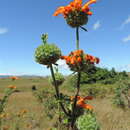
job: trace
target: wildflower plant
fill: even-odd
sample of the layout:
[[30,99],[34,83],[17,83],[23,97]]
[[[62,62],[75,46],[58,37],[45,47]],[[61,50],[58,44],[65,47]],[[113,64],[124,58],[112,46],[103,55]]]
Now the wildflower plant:
[[[83,112],[90,110],[88,111],[93,111],[93,107],[86,103],[86,100],[92,100],[92,96],[81,97],[79,91],[80,93],[80,90],[81,72],[87,72],[91,70],[95,67],[95,64],[98,64],[100,60],[98,58],[85,53],[81,48],[80,50],[79,41],[79,29],[84,29],[82,30],[86,31],[88,30],[81,26],[87,24],[89,18],[88,16],[93,14],[91,13],[89,5],[93,3],[96,3],[96,0],[90,0],[86,3],[83,6],[82,1],[83,0],[75,0],[70,3],[70,4],[66,6],[62,6],[57,9],[53,15],[53,16],[57,16],[61,13],[69,26],[76,29],[76,50],[69,52],[71,53],[67,56],[62,55],[60,49],[54,44],[49,44],[47,43],[48,35],[43,33],[42,38],[43,44],[38,47],[35,52],[35,60],[40,64],[45,65],[50,69],[52,78],[51,77],[51,81],[54,87],[55,91],[55,97],[57,101],[59,113],[59,122],[64,124],[67,127],[72,130],[80,129],[81,125],[80,127],[79,125],[83,123],[78,123],[78,129],[76,125],[77,125],[76,121],[80,116],[86,114]],[[60,92],[59,87],[57,80],[57,76],[59,79],[59,73],[58,75],[54,72],[54,68],[53,66],[57,65],[56,61],[60,59],[65,60],[69,68],[75,73],[76,73],[77,78],[76,76],[77,81],[76,82],[75,93],[73,97],[67,98],[70,96],[67,96]],[[91,130],[96,130],[95,127],[91,127],[94,128]],[[56,127],[59,129],[64,129],[62,128]],[[85,124],[88,125],[88,122]]]
[[14,91],[15,93],[16,86],[14,85],[10,85],[6,88],[5,92],[5,96],[4,94],[3,98],[0,99],[0,128],[1,130],[2,121],[3,117],[6,117],[8,115],[4,113],[4,110],[7,104],[9,98]]
[[6,88],[4,97],[1,99],[0,100],[0,114],[3,112],[6,105],[11,94],[15,91],[16,87],[16,86],[13,85],[9,85],[8,88]]

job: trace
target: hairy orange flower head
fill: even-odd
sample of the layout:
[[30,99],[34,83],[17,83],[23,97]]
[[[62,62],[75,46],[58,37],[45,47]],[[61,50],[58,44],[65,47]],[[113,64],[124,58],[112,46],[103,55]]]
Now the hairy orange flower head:
[[76,10],[83,12],[84,12],[88,15],[92,15],[92,11],[91,13],[90,10],[89,5],[93,3],[96,3],[96,0],[90,0],[83,5],[82,4],[82,0],[75,0],[71,2],[70,3],[70,4],[66,6],[62,6],[57,9],[53,15],[54,16],[58,16],[56,15],[62,14],[64,17],[65,19],[69,13]]
[[61,56],[61,59],[66,61],[66,63],[72,71],[79,72],[83,71],[84,69],[86,72],[86,66],[89,65],[95,65],[95,63],[98,64],[100,60],[99,59],[99,58],[89,55],[84,53],[83,50],[74,50],[76,51],[72,51],[68,56]]

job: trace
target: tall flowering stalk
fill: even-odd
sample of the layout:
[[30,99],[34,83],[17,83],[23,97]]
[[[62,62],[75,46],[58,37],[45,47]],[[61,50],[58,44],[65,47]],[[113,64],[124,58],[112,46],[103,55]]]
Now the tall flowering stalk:
[[[68,56],[64,56],[62,55],[60,50],[56,45],[47,43],[48,35],[46,34],[42,35],[43,44],[36,49],[35,54],[36,62],[47,66],[47,68],[50,68],[51,74],[53,80],[53,84],[55,89],[56,94],[56,98],[65,115],[66,115],[69,121],[68,123],[69,127],[71,130],[75,130],[75,125],[77,118],[82,114],[77,111],[85,109],[90,110],[94,109],[89,105],[85,103],[85,100],[92,100],[92,97],[90,96],[83,97],[79,96],[80,88],[81,71],[82,72],[86,72],[93,68],[95,66],[95,62],[97,65],[99,62],[99,58],[84,53],[84,51],[80,49],[79,42],[79,30],[80,28],[86,31],[88,31],[83,27],[82,26],[86,24],[87,24],[89,15],[92,15],[89,5],[93,3],[96,3],[96,0],[90,0],[83,5],[82,2],[82,0],[75,0],[71,2],[70,3],[70,4],[66,6],[62,6],[57,9],[54,13],[53,16],[57,16],[61,13],[69,26],[76,29],[76,50],[71,52]],[[53,69],[53,65],[56,65],[56,61],[59,59],[65,60],[70,69],[76,73],[77,73],[77,77],[76,90],[75,94],[70,100],[70,104],[72,104],[72,105],[71,109],[65,108],[62,97],[60,96],[63,95],[59,92],[59,88],[57,83],[56,80],[55,74]]]
[[[70,69],[76,72],[77,72],[77,90],[75,96],[73,105],[72,109],[71,118],[72,118],[71,122],[71,126],[72,130],[74,128],[74,124],[76,120],[75,115],[76,110],[77,108],[76,106],[79,94],[80,88],[81,70],[82,72],[85,68],[86,70],[86,64],[90,64],[93,65],[95,61],[97,64],[99,61],[99,59],[92,56],[86,55],[86,57],[83,51],[84,50],[79,50],[79,28],[80,26],[83,30],[85,28],[81,27],[81,26],[86,24],[88,21],[88,15],[92,15],[92,12],[90,10],[89,5],[93,3],[96,3],[96,0],[90,0],[82,6],[82,0],[74,0],[74,1],[70,3],[70,4],[66,6],[62,6],[57,9],[54,14],[54,16],[56,16],[60,14],[62,14],[66,21],[68,25],[72,27],[72,28],[76,28],[76,47],[77,51],[73,52],[68,56],[63,56],[62,59],[65,59],[67,64],[69,65]],[[84,59],[86,58],[86,60]]]
[[[48,40],[48,36],[47,34],[43,34],[41,38],[43,42],[43,44],[38,47],[35,52],[35,56],[36,62],[41,63],[39,64],[46,65],[48,69],[49,68],[50,68],[51,73],[54,84],[54,86],[56,94],[56,99],[59,101],[60,99],[60,94],[57,82],[56,83],[55,73],[54,75],[53,65],[55,65],[57,60],[60,59],[61,53],[60,49],[54,44],[50,44],[46,41]],[[65,108],[64,109],[64,104],[63,106],[62,102],[60,102],[59,103],[62,109],[67,116],[69,115]]]

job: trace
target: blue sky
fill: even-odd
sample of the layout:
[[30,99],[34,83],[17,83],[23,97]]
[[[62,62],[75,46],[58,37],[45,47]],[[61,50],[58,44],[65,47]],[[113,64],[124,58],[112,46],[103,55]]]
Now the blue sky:
[[[48,69],[42,65],[38,64],[34,61],[34,54],[35,48],[41,44],[41,40],[40,38],[41,34],[45,33],[49,33],[49,43],[55,43],[61,49],[64,55],[66,55],[71,51],[75,49],[75,29],[70,28],[66,23],[62,16],[56,17],[52,16],[57,7],[67,5],[72,0],[1,0],[0,5],[0,74],[29,74],[46,75],[50,73]],[[100,0],[95,4],[91,5],[91,10],[93,13],[93,15],[89,17],[89,22],[84,27],[88,29],[88,33],[80,30],[80,48],[83,49],[87,53],[99,57],[101,60],[99,66],[101,66],[109,68],[114,67],[118,70],[125,70],[130,71],[130,6],[130,0]],[[67,73],[65,65],[60,61],[61,66],[60,67],[62,72]],[[82,1],[86,3],[86,0]]]

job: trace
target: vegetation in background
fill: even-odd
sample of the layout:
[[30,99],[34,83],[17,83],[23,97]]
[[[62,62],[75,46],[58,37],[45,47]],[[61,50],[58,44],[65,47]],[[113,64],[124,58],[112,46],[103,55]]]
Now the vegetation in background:
[[[43,103],[40,103],[40,100],[35,100],[35,99],[31,93],[31,90],[32,86],[35,86],[35,91],[37,91],[42,97],[43,95],[42,90],[46,95],[41,99],[45,99],[44,100],[43,102],[48,100],[46,99],[54,96],[54,92],[53,92],[51,84],[48,82],[48,78],[44,77],[21,77],[18,81],[13,81],[8,78],[0,79],[1,91],[0,95],[2,100],[4,96],[3,93],[4,88],[13,82],[17,87],[17,89],[21,91],[17,93],[17,91],[10,96],[8,103],[7,103],[3,114],[1,114],[2,120],[2,128],[6,128],[14,130],[15,126],[20,127],[21,130],[29,130],[33,129],[44,130],[57,126],[56,120],[58,119],[57,113],[51,113],[51,111],[50,110],[50,114],[52,114],[53,118],[49,118]],[[129,109],[125,109],[125,111],[121,109],[120,108],[119,110],[120,106],[114,107],[112,106],[113,100],[111,100],[115,97],[114,90],[122,83],[123,85],[125,81],[122,80],[117,83],[113,84],[105,84],[99,83],[89,84],[85,84],[81,85],[81,90],[80,94],[84,96],[89,95],[89,92],[93,94],[94,98],[89,104],[90,104],[94,107],[94,111],[96,115],[96,118],[101,125],[101,129],[106,130],[104,129],[119,130],[125,129],[128,130],[130,129],[129,124],[130,117],[129,119],[130,112]],[[66,86],[64,86],[68,81],[68,77],[66,78],[65,76],[65,82],[60,87],[60,88],[64,94],[65,93],[70,96],[73,94],[73,91],[69,91],[74,87],[71,87],[71,83]],[[25,109],[27,112],[24,117],[19,117],[16,115],[21,111]],[[126,104],[125,108],[128,108],[128,104],[127,100],[125,99]],[[70,97],[66,97],[66,103],[69,99],[70,101]],[[66,124],[67,120],[63,120],[64,124]],[[20,118],[20,122],[18,124],[16,123],[19,119]],[[128,77],[128,84],[130,81],[130,77]],[[118,121],[118,125],[117,122],[115,125],[115,121]],[[103,98],[97,98],[99,97],[105,97]],[[47,107],[47,103],[46,101],[46,105]],[[64,127],[63,124],[62,127]]]
[[113,102],[114,104],[123,108],[128,107],[130,108],[130,82],[127,80],[123,80],[125,81],[121,81],[118,83],[118,87],[114,88],[115,92],[114,90],[115,94],[114,92],[115,95],[113,99]]
[[119,80],[123,80],[128,78],[128,75],[125,71],[121,72],[114,71],[116,70],[113,68],[110,70],[109,70],[106,68],[102,68],[96,67],[94,72],[86,73],[83,72],[82,74],[81,81],[82,84],[88,84],[95,83],[99,82],[97,83],[108,84],[113,84],[119,81]]

